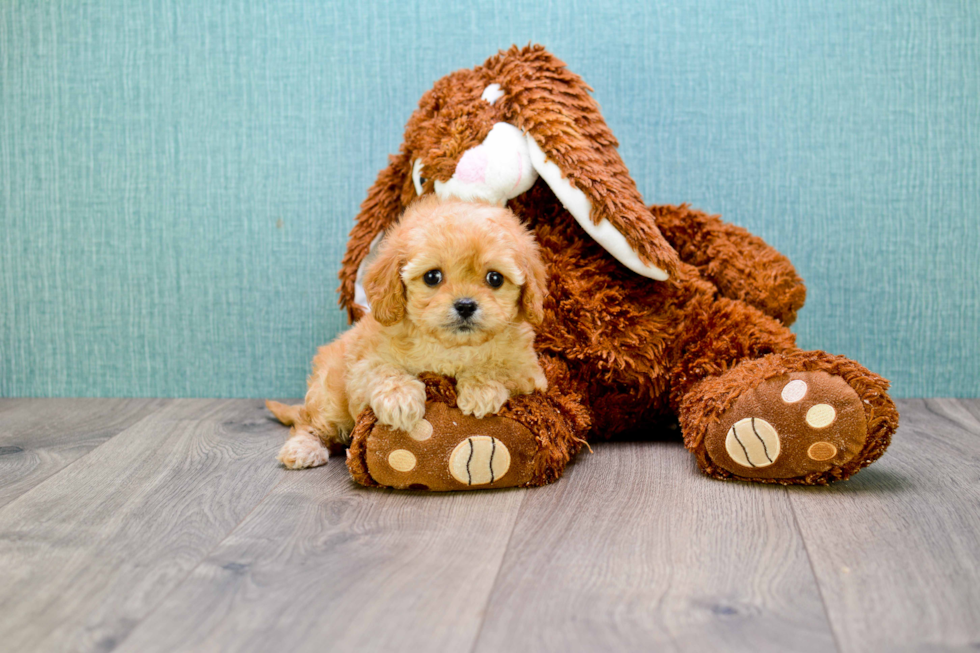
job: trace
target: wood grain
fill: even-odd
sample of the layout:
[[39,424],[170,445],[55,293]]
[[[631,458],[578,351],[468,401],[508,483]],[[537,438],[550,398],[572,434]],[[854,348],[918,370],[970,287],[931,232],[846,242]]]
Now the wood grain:
[[713,481],[700,475],[679,441],[606,443],[579,458],[560,482],[541,489],[459,494],[400,493],[356,487],[338,460],[316,470],[285,472],[273,460],[287,430],[267,417],[258,401],[174,400],[158,406],[123,400],[0,400],[0,442],[24,443],[51,473],[0,509],[0,651],[414,650],[491,651],[509,650],[844,651],[976,650],[980,635],[980,400],[901,401],[902,426],[883,459],[851,480],[824,488],[783,488]]
[[183,400],[166,407],[129,428],[0,509],[0,641],[5,651],[110,650],[123,639],[255,506],[286,473],[272,459],[281,442],[282,428],[266,418],[258,401]]
[[0,413],[1,413],[14,408],[26,402],[31,401],[30,399],[20,398],[0,397]]
[[885,457],[850,481],[827,488],[797,488],[789,494],[842,652],[980,649],[980,418],[980,400],[933,399],[900,401],[901,427]]
[[199,566],[181,587],[120,647],[120,651],[312,651],[337,650],[470,651],[525,490],[449,494],[404,493],[353,486],[345,467],[331,460],[325,467],[290,473],[251,516]]
[[818,592],[783,489],[712,481],[698,474],[691,458],[678,442],[600,444],[593,455],[582,455],[562,482],[527,495],[493,594],[476,651],[622,651],[679,650],[826,651],[834,646]]
[[134,399],[7,399],[0,402],[0,508],[123,430],[166,405],[168,400]]

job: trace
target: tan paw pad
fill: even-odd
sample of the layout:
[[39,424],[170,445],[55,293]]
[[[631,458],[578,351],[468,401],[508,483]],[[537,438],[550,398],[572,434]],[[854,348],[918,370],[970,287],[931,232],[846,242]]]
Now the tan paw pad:
[[755,468],[765,467],[774,463],[780,454],[780,442],[779,435],[775,428],[763,419],[749,417],[737,421],[728,432],[725,443],[726,449],[732,460],[741,466]]
[[421,442],[427,440],[432,437],[433,431],[433,425],[427,420],[422,418],[409,433],[409,435],[413,440]]
[[809,426],[816,429],[824,428],[833,423],[836,417],[836,411],[831,405],[822,403],[813,406],[808,409],[805,419]]
[[417,461],[415,455],[406,449],[398,449],[389,453],[388,462],[391,467],[397,471],[402,472],[408,472],[412,470],[416,467]]
[[808,457],[816,461],[825,461],[834,458],[837,454],[838,448],[830,442],[819,441],[812,444],[809,448],[807,452]]
[[795,379],[788,382],[783,388],[781,394],[781,398],[785,403],[790,404],[798,402],[806,395],[808,388],[806,382],[801,379]]
[[489,436],[478,435],[469,437],[458,444],[450,456],[449,471],[456,480],[467,485],[480,485],[491,484],[497,479],[501,478],[509,469],[511,462],[510,452],[500,440]]

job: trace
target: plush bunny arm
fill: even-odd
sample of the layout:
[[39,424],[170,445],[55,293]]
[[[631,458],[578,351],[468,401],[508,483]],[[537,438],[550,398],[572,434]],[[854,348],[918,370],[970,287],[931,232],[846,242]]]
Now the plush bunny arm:
[[678,206],[650,206],[664,236],[677,252],[683,262],[697,267],[700,273],[715,284],[723,296],[745,302],[788,326],[794,322],[798,311],[803,305],[806,294],[805,286],[789,260],[762,239],[742,228],[725,222],[717,217],[690,208],[686,205]]

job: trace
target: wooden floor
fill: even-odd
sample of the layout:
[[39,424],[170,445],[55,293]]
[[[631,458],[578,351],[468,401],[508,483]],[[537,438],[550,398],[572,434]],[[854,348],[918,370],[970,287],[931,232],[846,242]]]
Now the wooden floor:
[[313,471],[285,472],[273,459],[286,431],[267,417],[259,402],[250,400],[0,400],[0,651],[454,651],[913,651],[980,649],[980,400],[909,400],[901,402],[902,426],[884,459],[850,481],[826,488],[787,488],[713,481],[701,476],[674,433],[656,439],[602,444],[582,456],[559,483],[540,489],[446,494],[404,493],[356,487],[339,459]]

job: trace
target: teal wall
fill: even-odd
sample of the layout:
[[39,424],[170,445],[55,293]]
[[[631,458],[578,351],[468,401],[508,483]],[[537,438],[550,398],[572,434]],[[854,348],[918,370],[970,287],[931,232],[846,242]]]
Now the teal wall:
[[403,125],[432,81],[458,67],[471,67],[509,43],[543,42],[590,83],[648,202],[689,202],[758,233],[791,257],[809,285],[809,299],[796,328],[802,346],[850,355],[893,380],[896,395],[980,396],[980,4],[974,0],[826,0],[807,2],[693,0],[600,2],[371,2],[243,1],[5,0],[0,3],[0,395],[298,396],[314,349],[346,326],[335,300],[336,274],[352,219],[376,173],[399,144]]

